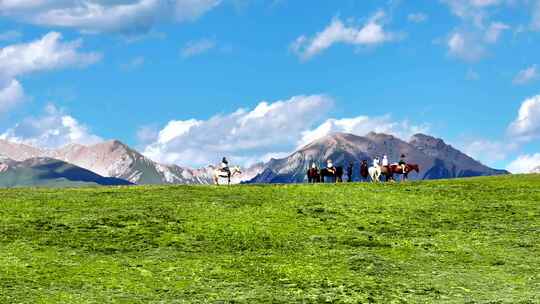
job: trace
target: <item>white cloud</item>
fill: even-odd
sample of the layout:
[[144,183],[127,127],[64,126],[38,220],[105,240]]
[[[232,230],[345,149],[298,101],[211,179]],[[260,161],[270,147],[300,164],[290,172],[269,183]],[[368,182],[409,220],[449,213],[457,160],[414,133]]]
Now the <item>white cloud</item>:
[[16,44],[0,49],[0,75],[7,77],[15,77],[24,74],[35,72],[76,66],[81,67],[87,66],[101,60],[101,54],[97,53],[81,53],[77,51],[82,46],[82,41],[78,40],[63,42],[61,33],[55,32],[50,32],[38,40],[28,43]]
[[450,35],[447,42],[448,50],[448,54],[455,57],[469,61],[476,61],[480,59],[485,55],[486,51],[484,46],[480,43],[476,39],[473,34],[465,32],[455,32]]
[[496,21],[491,21],[494,10],[498,9],[504,4],[510,5],[512,0],[440,0],[444,3],[448,5],[452,13],[460,19],[461,23],[448,37],[447,41],[448,53],[452,56],[471,62],[480,60],[488,54],[488,46],[497,43],[500,39],[503,32],[510,29],[510,26],[504,23]]
[[363,26],[359,27],[344,24],[339,18],[334,18],[330,24],[323,31],[316,34],[313,38],[309,38],[303,35],[299,37],[291,45],[291,50],[304,60],[308,60],[337,43],[342,43],[360,46],[372,46],[391,41],[396,39],[396,34],[385,31],[383,23],[385,16],[384,12],[380,11],[371,17]]
[[537,65],[533,65],[521,71],[515,76],[514,80],[513,78],[513,83],[517,85],[522,85],[530,82],[535,80],[539,77],[537,69]]
[[518,113],[518,117],[511,123],[508,129],[508,133],[512,136],[517,140],[524,141],[529,141],[540,137],[540,95],[536,95],[536,96],[529,98],[523,102],[520,108]]
[[18,103],[24,99],[24,91],[20,82],[15,78],[30,73],[71,67],[83,67],[95,63],[101,59],[101,54],[97,53],[83,53],[79,52],[82,42],[81,40],[63,42],[61,34],[56,32],[50,32],[34,42],[15,44],[0,48],[0,112],[4,111]]
[[487,46],[498,42],[503,31],[510,29],[509,25],[499,22],[493,22],[486,28],[459,29],[450,34],[447,41],[448,52],[451,56],[459,58],[470,62],[482,59],[487,53]]
[[0,4],[0,14],[24,22],[37,25],[71,28],[90,33],[111,32],[136,33],[148,31],[155,23],[175,20],[180,22],[194,20],[221,3],[221,0],[126,0],[122,1],[96,0],[71,1],[65,0],[53,1],[39,0],[2,0]]
[[371,132],[391,134],[399,138],[407,139],[413,135],[419,133],[427,133],[429,126],[427,125],[416,126],[407,121],[396,121],[389,115],[376,117],[360,116],[352,118],[336,119],[329,119],[314,129],[303,131],[301,140],[297,143],[299,147],[303,146],[317,139],[333,133],[339,132],[350,133],[358,135],[365,135]]
[[510,29],[510,26],[500,22],[494,22],[490,24],[490,25],[487,29],[484,36],[484,39],[486,43],[496,43],[499,39],[502,32],[506,30]]
[[226,115],[218,115],[206,120],[181,120],[169,122],[157,135],[152,143],[146,146],[144,150],[145,155],[159,162],[170,163],[193,167],[204,166],[217,161],[224,155],[229,156],[234,161],[239,162],[256,161],[272,155],[279,155],[284,152],[290,152],[301,137],[302,131],[319,121],[334,101],[329,97],[322,95],[312,95],[310,96],[296,96],[292,98],[271,103],[267,102],[261,102],[252,110],[241,109]]
[[240,109],[231,114],[215,116],[207,120],[179,120],[171,121],[159,131],[145,128],[140,139],[148,141],[148,136],[153,136],[152,143],[148,144],[144,150],[145,155],[156,161],[194,167],[203,166],[216,162],[223,156],[229,157],[235,162],[245,165],[287,155],[302,145],[334,132],[346,132],[363,135],[372,131],[392,134],[406,139],[415,133],[428,131],[428,126],[416,126],[406,121],[394,121],[390,115],[375,117],[362,116],[342,119],[327,119],[333,100],[329,97],[322,95],[313,95],[309,96],[296,96],[289,99],[270,103],[262,102],[250,110]]
[[203,54],[203,53],[207,52],[216,47],[216,44],[215,40],[211,39],[205,39],[207,38],[189,42],[182,48],[181,52],[181,55],[183,58],[187,58]]
[[25,98],[24,90],[19,82],[15,79],[12,79],[3,85],[0,81],[0,114],[5,113],[16,105],[24,100]]
[[526,155],[528,154],[518,156],[516,159],[509,163],[506,169],[512,173],[518,174],[521,173],[530,173],[534,169],[540,167],[540,152],[532,155]]
[[449,6],[452,13],[460,18],[472,23],[476,26],[482,27],[484,22],[488,15],[486,10],[492,7],[495,7],[505,2],[500,0],[440,0]]
[[427,21],[428,17],[425,13],[412,13],[407,16],[408,21],[416,23],[422,23],[426,21]]
[[492,166],[502,161],[506,160],[509,154],[514,151],[519,147],[516,143],[512,142],[493,141],[489,140],[481,139],[471,141],[467,142],[461,145],[463,152],[475,159],[479,160],[483,163],[487,165]]
[[22,143],[33,146],[44,148],[58,148],[72,143],[85,144],[94,144],[103,140],[101,138],[90,133],[88,127],[80,123],[74,118],[51,104],[46,107],[43,115],[39,117],[29,117],[18,123],[13,127],[0,134],[0,139],[18,143]]

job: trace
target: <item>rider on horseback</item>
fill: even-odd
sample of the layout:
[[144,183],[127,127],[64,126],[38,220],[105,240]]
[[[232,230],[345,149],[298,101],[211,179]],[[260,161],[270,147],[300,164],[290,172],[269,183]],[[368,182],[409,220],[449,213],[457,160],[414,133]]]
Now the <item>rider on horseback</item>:
[[327,162],[327,170],[330,172],[332,172],[332,174],[336,174],[336,168],[335,168],[331,159],[328,159]]
[[401,154],[400,160],[398,164],[400,167],[404,175],[406,172],[406,158],[405,154]]
[[388,167],[389,164],[387,155],[384,155],[382,161],[382,166],[384,167]]
[[227,157],[223,157],[220,167],[220,170],[225,173],[229,174],[231,173],[229,168],[229,164],[226,158]]
[[378,168],[380,165],[380,161],[377,155],[373,160],[373,167]]

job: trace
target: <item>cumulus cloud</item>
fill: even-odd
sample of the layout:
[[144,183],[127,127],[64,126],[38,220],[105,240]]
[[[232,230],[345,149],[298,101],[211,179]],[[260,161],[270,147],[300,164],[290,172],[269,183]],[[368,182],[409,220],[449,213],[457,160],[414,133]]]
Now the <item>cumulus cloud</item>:
[[148,31],[155,23],[165,21],[176,21],[180,22],[193,20],[220,4],[221,0],[127,0],[123,1],[95,0],[72,1],[64,0],[55,1],[35,0],[5,0],[0,2],[0,15],[16,19],[16,20],[36,25],[57,27],[72,28],[88,33],[112,32],[133,33]]
[[36,117],[29,117],[18,123],[13,127],[0,134],[0,139],[18,143],[22,143],[33,146],[44,148],[58,148],[72,143],[85,144],[94,144],[103,140],[101,138],[91,133],[88,127],[78,121],[73,117],[65,113],[50,103],[46,108],[42,116]]
[[[40,39],[27,43],[13,44],[0,49],[0,112],[5,111],[24,99],[24,91],[20,83],[15,77],[37,72],[72,67],[84,67],[94,63],[101,59],[101,54],[92,52],[88,53],[84,53],[78,52],[82,44],[81,39],[67,42],[62,41],[62,35],[56,32],[52,32],[45,35]],[[0,2],[6,5],[7,2]]]
[[497,21],[492,21],[492,11],[499,8],[504,4],[510,4],[509,0],[440,0],[449,6],[451,12],[461,20],[461,24],[449,34],[446,43],[449,55],[470,62],[480,60],[488,54],[489,46],[497,43],[501,39],[503,32],[512,28],[507,24]]
[[414,133],[427,131],[429,126],[415,126],[407,121],[395,121],[389,115],[377,117],[362,116],[342,119],[328,119],[328,113],[333,103],[332,98],[322,95],[312,95],[308,96],[296,96],[289,99],[272,102],[262,102],[252,109],[240,109],[231,114],[214,116],[207,120],[172,120],[159,131],[149,128],[141,128],[139,133],[141,141],[146,141],[153,136],[152,142],[144,147],[144,154],[155,161],[195,167],[218,162],[221,156],[229,156],[234,162],[246,165],[287,155],[306,143],[335,132],[346,132],[363,135],[372,131],[392,134],[406,139]]
[[533,65],[521,71],[515,76],[514,80],[513,78],[513,83],[517,85],[521,85],[526,84],[535,80],[539,77],[537,69],[537,65]]
[[397,34],[387,32],[384,28],[384,20],[385,16],[384,12],[380,11],[374,15],[363,25],[359,27],[352,25],[347,25],[338,18],[334,18],[330,24],[322,31],[318,33],[312,38],[303,35],[299,37],[291,45],[291,50],[304,60],[308,60],[329,48],[336,43],[341,43],[359,46],[374,46],[397,39]]
[[486,52],[485,48],[482,44],[478,42],[477,38],[473,34],[465,32],[453,32],[449,37],[447,42],[448,50],[448,54],[455,57],[469,61],[475,61],[480,59],[484,56]]
[[16,105],[24,100],[25,98],[24,90],[19,82],[15,79],[12,79],[4,84],[0,83],[0,114],[5,113]]
[[484,57],[487,53],[487,46],[498,42],[503,31],[510,29],[508,25],[498,22],[494,22],[485,28],[459,29],[450,34],[447,41],[448,53],[452,56],[468,61],[476,61]]
[[448,5],[452,13],[458,17],[462,19],[467,20],[471,22],[478,27],[482,27],[484,22],[488,15],[487,11],[485,11],[491,7],[494,7],[506,2],[501,0],[442,0],[442,2]]
[[287,100],[282,100],[271,103],[267,102],[260,102],[253,110],[241,109],[226,115],[218,115],[206,120],[197,120],[193,119],[172,121],[159,131],[153,143],[149,144],[144,150],[145,155],[157,161],[167,163],[174,163],[186,166],[203,166],[217,161],[220,156],[227,155],[237,162],[245,162],[249,160],[259,160],[269,153],[279,153],[288,152],[294,148],[294,144],[298,141],[303,130],[321,119],[323,114],[329,109],[333,102],[332,98],[322,95],[312,95],[310,96],[296,96]]
[[205,39],[196,40],[194,41],[190,41],[182,48],[180,53],[183,58],[187,58],[195,56],[200,55],[207,52],[216,47],[216,41],[213,39],[209,39],[205,38]]
[[520,146],[514,142],[509,141],[505,142],[501,141],[495,141],[483,139],[478,139],[470,141],[466,142],[458,146],[462,147],[463,152],[487,165],[493,166],[499,162],[506,160],[510,153],[514,152]]
[[509,163],[506,169],[512,173],[518,174],[521,173],[530,173],[532,170],[540,167],[540,152],[535,154],[529,155],[527,154],[518,156],[516,159]]
[[518,117],[509,125],[508,132],[514,139],[522,141],[529,141],[540,137],[540,94],[535,96],[527,99],[522,103],[518,112]]
[[92,52],[88,53],[80,53],[79,50],[82,44],[82,40],[78,40],[63,42],[61,33],[56,32],[50,32],[38,40],[28,43],[16,44],[0,49],[0,75],[7,77],[15,77],[24,74],[41,71],[57,69],[76,66],[77,67],[84,67],[94,63],[101,59],[101,54]]
[[377,117],[360,116],[352,118],[336,119],[329,119],[322,123],[322,124],[311,130],[302,131],[302,137],[298,144],[299,147],[303,146],[317,139],[333,133],[339,132],[350,133],[358,135],[365,135],[370,132],[383,133],[390,134],[400,138],[407,139],[413,135],[419,133],[426,133],[429,129],[429,125],[413,125],[407,121],[397,121],[391,118],[391,114]]

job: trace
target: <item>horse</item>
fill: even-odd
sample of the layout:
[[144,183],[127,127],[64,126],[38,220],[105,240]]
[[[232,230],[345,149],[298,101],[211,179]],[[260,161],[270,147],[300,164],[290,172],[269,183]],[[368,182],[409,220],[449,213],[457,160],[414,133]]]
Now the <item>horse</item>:
[[307,171],[308,183],[320,183],[321,181],[321,176],[318,168],[309,168]]
[[379,166],[375,167],[369,167],[368,171],[369,175],[371,178],[372,182],[380,182],[381,171],[381,167]]
[[367,164],[368,163],[362,163],[360,167],[360,175],[362,180],[366,180],[367,181],[369,176],[370,176],[369,172],[369,168]]
[[230,168],[229,172],[224,171],[220,169],[219,168],[214,170],[214,174],[213,178],[214,182],[216,185],[220,185],[219,182],[219,178],[226,178],[228,183],[226,184],[230,185],[231,181],[231,177],[242,174],[241,169],[237,166]]
[[325,181],[325,177],[332,177],[334,182],[336,183],[339,182],[343,182],[342,175],[343,177],[343,167],[339,166],[336,166],[334,172],[330,171],[328,168],[324,168],[320,170],[320,174],[321,182],[324,183]]
[[416,164],[406,164],[405,166],[405,170],[402,169],[400,165],[396,164],[392,164],[388,166],[386,171],[383,170],[383,174],[386,176],[386,180],[394,180],[394,174],[402,175],[401,178],[402,181],[406,181],[408,178],[408,174],[413,171],[416,171],[418,174],[420,170],[418,165]]

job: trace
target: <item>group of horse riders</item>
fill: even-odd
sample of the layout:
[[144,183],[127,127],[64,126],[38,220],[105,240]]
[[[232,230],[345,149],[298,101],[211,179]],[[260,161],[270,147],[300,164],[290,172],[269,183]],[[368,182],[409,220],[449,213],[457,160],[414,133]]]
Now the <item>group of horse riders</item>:
[[[377,168],[381,166],[384,168],[390,166],[387,155],[383,155],[382,159],[381,161],[377,155],[373,160],[373,167]],[[406,158],[405,154],[401,154],[399,162],[397,164],[404,174],[405,172],[406,174]]]
[[[387,155],[383,155],[382,157],[376,156],[373,158],[372,167],[369,167],[368,160],[362,160],[360,167],[360,177],[365,180],[370,176],[373,181],[378,181],[381,175],[385,176],[387,180],[393,180],[393,174],[402,174],[402,179],[407,179],[408,173],[412,170],[418,171],[417,165],[408,165],[407,163],[405,154],[401,154],[399,162],[394,163],[390,163]],[[328,159],[326,162],[326,166],[321,169],[313,161],[307,173],[308,177],[308,182],[324,182],[324,176],[333,177],[335,181],[341,181],[342,175],[345,173],[342,166],[335,166],[332,160]],[[350,162],[346,168],[346,172],[349,182],[353,180],[353,175],[354,163]]]
[[[382,160],[377,156],[373,158],[373,167],[377,168],[382,166],[383,167],[387,167],[390,165],[389,162],[387,155],[383,155]],[[404,173],[405,173],[406,167],[406,158],[405,154],[401,154],[399,162],[397,164],[402,171]],[[328,159],[326,169],[334,174],[335,174],[337,169],[336,168],[333,163],[331,159]],[[348,168],[349,169],[348,171],[352,172],[353,163],[350,163]],[[312,169],[317,169],[317,167],[315,163],[313,161],[312,165]],[[362,161],[362,165],[367,165],[367,161],[363,160],[365,161]]]

